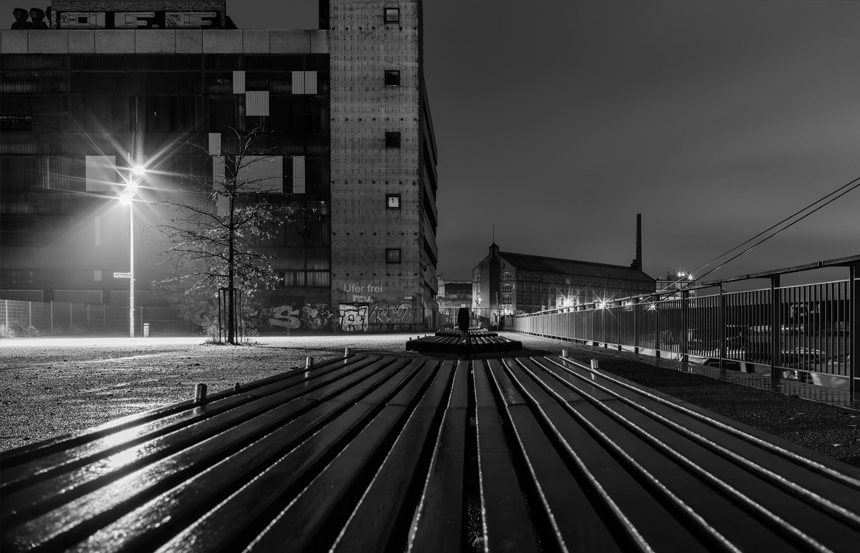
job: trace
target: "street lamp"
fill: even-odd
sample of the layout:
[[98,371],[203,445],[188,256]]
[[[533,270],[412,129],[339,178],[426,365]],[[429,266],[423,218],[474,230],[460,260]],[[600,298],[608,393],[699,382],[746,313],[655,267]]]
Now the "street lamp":
[[129,328],[130,338],[135,338],[134,301],[134,238],[133,199],[137,191],[140,180],[146,172],[145,166],[137,165],[131,168],[132,178],[125,179],[126,189],[119,197],[120,203],[129,206],[129,230],[130,252],[130,268],[127,274],[119,273],[115,273],[115,277],[119,276],[129,279],[129,318],[130,316]]

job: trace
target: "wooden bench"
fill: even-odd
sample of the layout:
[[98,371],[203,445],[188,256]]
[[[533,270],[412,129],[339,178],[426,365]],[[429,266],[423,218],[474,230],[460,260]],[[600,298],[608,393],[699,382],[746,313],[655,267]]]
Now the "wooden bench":
[[434,336],[413,339],[408,341],[406,345],[406,351],[415,351],[427,355],[438,355],[456,358],[468,358],[506,353],[522,350],[522,342],[508,339],[485,329],[468,329],[466,343],[463,342],[461,330],[455,329],[444,329],[436,332]]
[[860,470],[559,356],[464,360],[355,355],[318,363],[194,401],[188,401],[0,454],[0,523],[3,551],[358,551],[362,552],[553,551],[857,551],[860,543]]

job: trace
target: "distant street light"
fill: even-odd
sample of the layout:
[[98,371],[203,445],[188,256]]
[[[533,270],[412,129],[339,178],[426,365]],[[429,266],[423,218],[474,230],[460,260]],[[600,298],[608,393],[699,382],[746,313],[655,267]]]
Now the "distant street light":
[[137,192],[140,180],[146,172],[145,166],[137,165],[130,169],[132,177],[125,180],[126,190],[122,192],[119,198],[120,203],[129,206],[129,230],[130,252],[130,268],[128,274],[118,273],[114,273],[114,277],[129,278],[129,315],[130,319],[129,326],[129,334],[131,338],[135,338],[134,295],[134,232],[133,203],[134,196]]

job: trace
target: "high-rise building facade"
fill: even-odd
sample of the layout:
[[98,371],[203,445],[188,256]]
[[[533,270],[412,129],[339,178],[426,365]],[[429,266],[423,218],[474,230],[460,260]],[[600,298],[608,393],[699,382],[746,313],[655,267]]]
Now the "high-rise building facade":
[[128,305],[128,284],[120,277],[129,267],[129,209],[116,201],[134,165],[147,167],[133,209],[138,305],[147,303],[150,282],[170,274],[158,261],[164,245],[155,230],[164,214],[157,201],[187,195],[189,175],[217,180],[239,137],[255,128],[263,131],[269,158],[249,177],[265,182],[267,202],[301,216],[258,247],[273,256],[280,285],[257,296],[263,305],[262,317],[277,328],[328,327],[346,330],[383,330],[397,323],[418,326],[434,308],[436,258],[435,147],[422,71],[421,0],[387,1],[321,0],[319,30],[232,30],[224,1],[135,3],[131,12],[126,2],[53,1],[47,29],[0,30],[0,202],[2,209],[0,280],[2,298]]

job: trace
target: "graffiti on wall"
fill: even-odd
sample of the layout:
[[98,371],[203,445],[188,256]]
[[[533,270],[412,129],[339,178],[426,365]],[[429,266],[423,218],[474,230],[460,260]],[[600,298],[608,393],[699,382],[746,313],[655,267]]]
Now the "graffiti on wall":
[[368,319],[367,315],[368,309],[367,305],[358,306],[349,304],[339,304],[340,328],[345,332],[364,332],[368,330]]
[[286,304],[258,309],[251,316],[252,326],[261,332],[324,331],[365,332],[405,331],[415,329],[415,325],[422,324],[424,312],[411,302],[394,300],[371,303],[339,303],[336,313],[326,304]]
[[362,304],[339,304],[340,328],[346,332],[358,332],[375,331],[379,332],[409,330],[413,329],[415,325],[422,322],[422,315],[411,302],[401,301]]
[[415,311],[411,302],[402,302],[398,304],[392,303],[376,303],[371,305],[369,317],[369,323],[387,325],[411,324],[415,323]]
[[330,311],[330,307],[326,304],[285,305],[259,309],[252,316],[256,328],[260,330],[281,330],[285,332],[295,330],[307,330],[311,331],[322,330],[335,330],[338,324],[338,317]]

